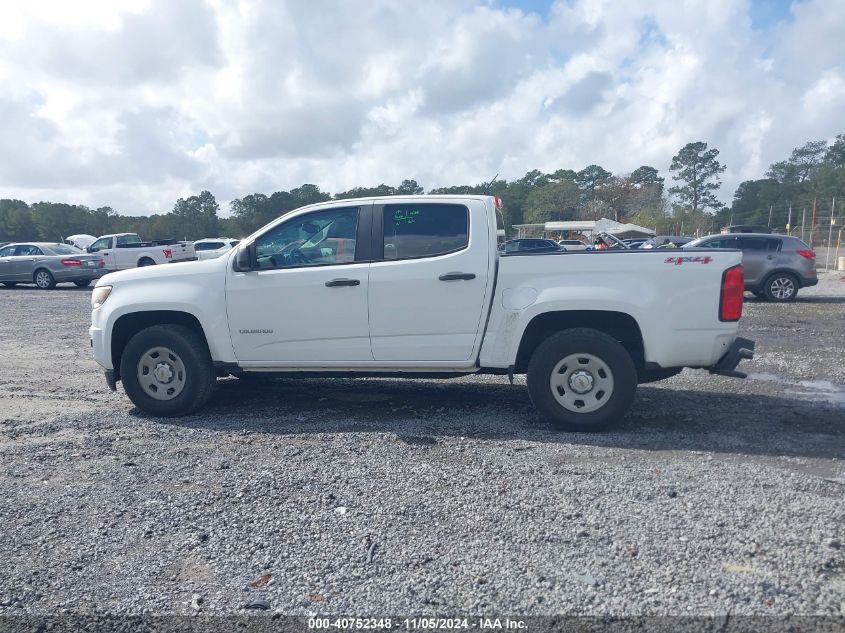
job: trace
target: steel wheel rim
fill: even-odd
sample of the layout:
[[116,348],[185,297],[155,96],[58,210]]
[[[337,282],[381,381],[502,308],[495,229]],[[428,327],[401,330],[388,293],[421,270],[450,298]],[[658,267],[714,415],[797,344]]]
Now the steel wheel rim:
[[556,401],[567,410],[577,413],[591,413],[605,406],[612,396],[614,387],[613,373],[605,362],[593,354],[583,353],[575,353],[567,356],[556,364],[550,375],[550,389]]
[[148,350],[140,357],[137,367],[137,375],[138,381],[145,394],[157,400],[166,401],[176,398],[183,390],[185,385],[186,373],[184,364],[180,357],[172,350],[166,347],[158,346]]
[[794,282],[790,279],[786,277],[775,278],[771,283],[771,293],[778,299],[787,299],[793,295],[794,291]]
[[40,288],[45,288],[49,287],[50,283],[50,274],[44,271],[41,271],[36,274],[35,281],[36,285]]

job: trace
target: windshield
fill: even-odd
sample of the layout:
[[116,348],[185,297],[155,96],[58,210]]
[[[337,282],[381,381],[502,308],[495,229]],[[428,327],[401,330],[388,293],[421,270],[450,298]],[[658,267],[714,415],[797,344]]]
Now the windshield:
[[47,251],[52,254],[59,255],[74,255],[83,253],[82,250],[70,245],[62,244],[55,244],[53,245],[49,245],[43,249]]

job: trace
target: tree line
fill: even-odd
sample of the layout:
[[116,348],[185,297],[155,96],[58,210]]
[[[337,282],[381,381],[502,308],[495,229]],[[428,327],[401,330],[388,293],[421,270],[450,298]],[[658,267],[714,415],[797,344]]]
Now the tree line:
[[[741,182],[729,207],[716,197],[725,167],[718,159],[719,151],[702,141],[687,143],[673,158],[668,169],[674,184],[667,189],[658,169],[645,164],[629,173],[614,174],[599,165],[589,165],[579,171],[562,168],[548,174],[536,169],[513,181],[495,178],[488,182],[434,188],[428,194],[489,194],[502,198],[505,224],[509,232],[516,224],[537,224],[557,220],[594,220],[604,217],[648,227],[660,233],[706,234],[730,223],[751,223],[783,227],[789,222],[794,227],[799,221],[799,211],[810,209],[815,202],[818,218],[830,213],[830,201],[835,195],[845,199],[845,134],[839,134],[833,142],[811,141],[793,150],[789,157],[771,165],[762,179]],[[406,179],[396,186],[358,187],[332,195],[314,184],[304,184],[288,191],[277,191],[271,194],[255,193],[230,201],[230,217],[219,217],[220,206],[210,191],[177,200],[169,213],[140,216],[123,216],[110,207],[92,209],[87,206],[48,202],[27,203],[21,200],[0,199],[0,241],[40,240],[56,242],[72,234],[85,233],[96,236],[108,233],[135,232],[147,239],[179,238],[191,240],[215,236],[244,237],[277,217],[302,206],[334,199],[426,193],[414,179]]]

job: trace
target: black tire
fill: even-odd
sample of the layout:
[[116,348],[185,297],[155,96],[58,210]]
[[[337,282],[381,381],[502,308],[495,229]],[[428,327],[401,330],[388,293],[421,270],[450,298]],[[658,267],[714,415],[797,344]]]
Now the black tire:
[[138,267],[142,267],[155,265],[155,261],[149,258],[145,257],[138,261]]
[[17,286],[17,282],[2,282],[5,287],[13,287]]
[[76,286],[80,288],[84,288],[89,286],[91,282],[91,280],[77,280],[73,282]]
[[[605,429],[617,422],[626,414],[635,396],[638,379],[634,363],[629,353],[618,341],[599,331],[586,328],[576,328],[552,335],[539,345],[530,359],[527,375],[528,392],[535,408],[559,430],[576,431],[596,431]],[[565,407],[554,394],[551,382],[553,375],[563,376],[568,374],[571,386],[572,371],[555,372],[556,368],[566,357],[583,354],[595,359],[609,371],[612,386],[609,394],[600,389],[584,394],[584,398],[593,398],[598,406],[594,411],[578,412],[576,404],[569,408]],[[575,391],[561,393],[559,387],[558,398],[579,398]],[[599,375],[607,372],[600,368]]]
[[[120,363],[120,372],[125,392],[133,403],[142,410],[157,416],[176,417],[189,414],[203,407],[211,397],[216,380],[211,358],[204,338],[195,331],[184,326],[172,324],[164,324],[149,327],[135,334],[129,341],[123,351]],[[176,355],[184,367],[184,377],[181,392],[168,400],[160,400],[149,395],[139,380],[139,361],[152,349],[158,347],[166,348]]]
[[799,283],[796,277],[788,273],[775,273],[766,280],[764,287],[764,292],[767,300],[774,302],[789,302],[794,300],[797,296],[799,288]]
[[39,289],[48,290],[55,288],[56,284],[54,277],[48,269],[40,268],[33,273],[33,282]]

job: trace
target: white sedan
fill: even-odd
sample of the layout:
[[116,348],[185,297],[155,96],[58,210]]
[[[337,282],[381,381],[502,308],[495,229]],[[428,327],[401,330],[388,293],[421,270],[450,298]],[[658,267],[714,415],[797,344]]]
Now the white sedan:
[[206,238],[194,242],[194,246],[198,260],[214,259],[229,251],[240,242],[231,238]]

